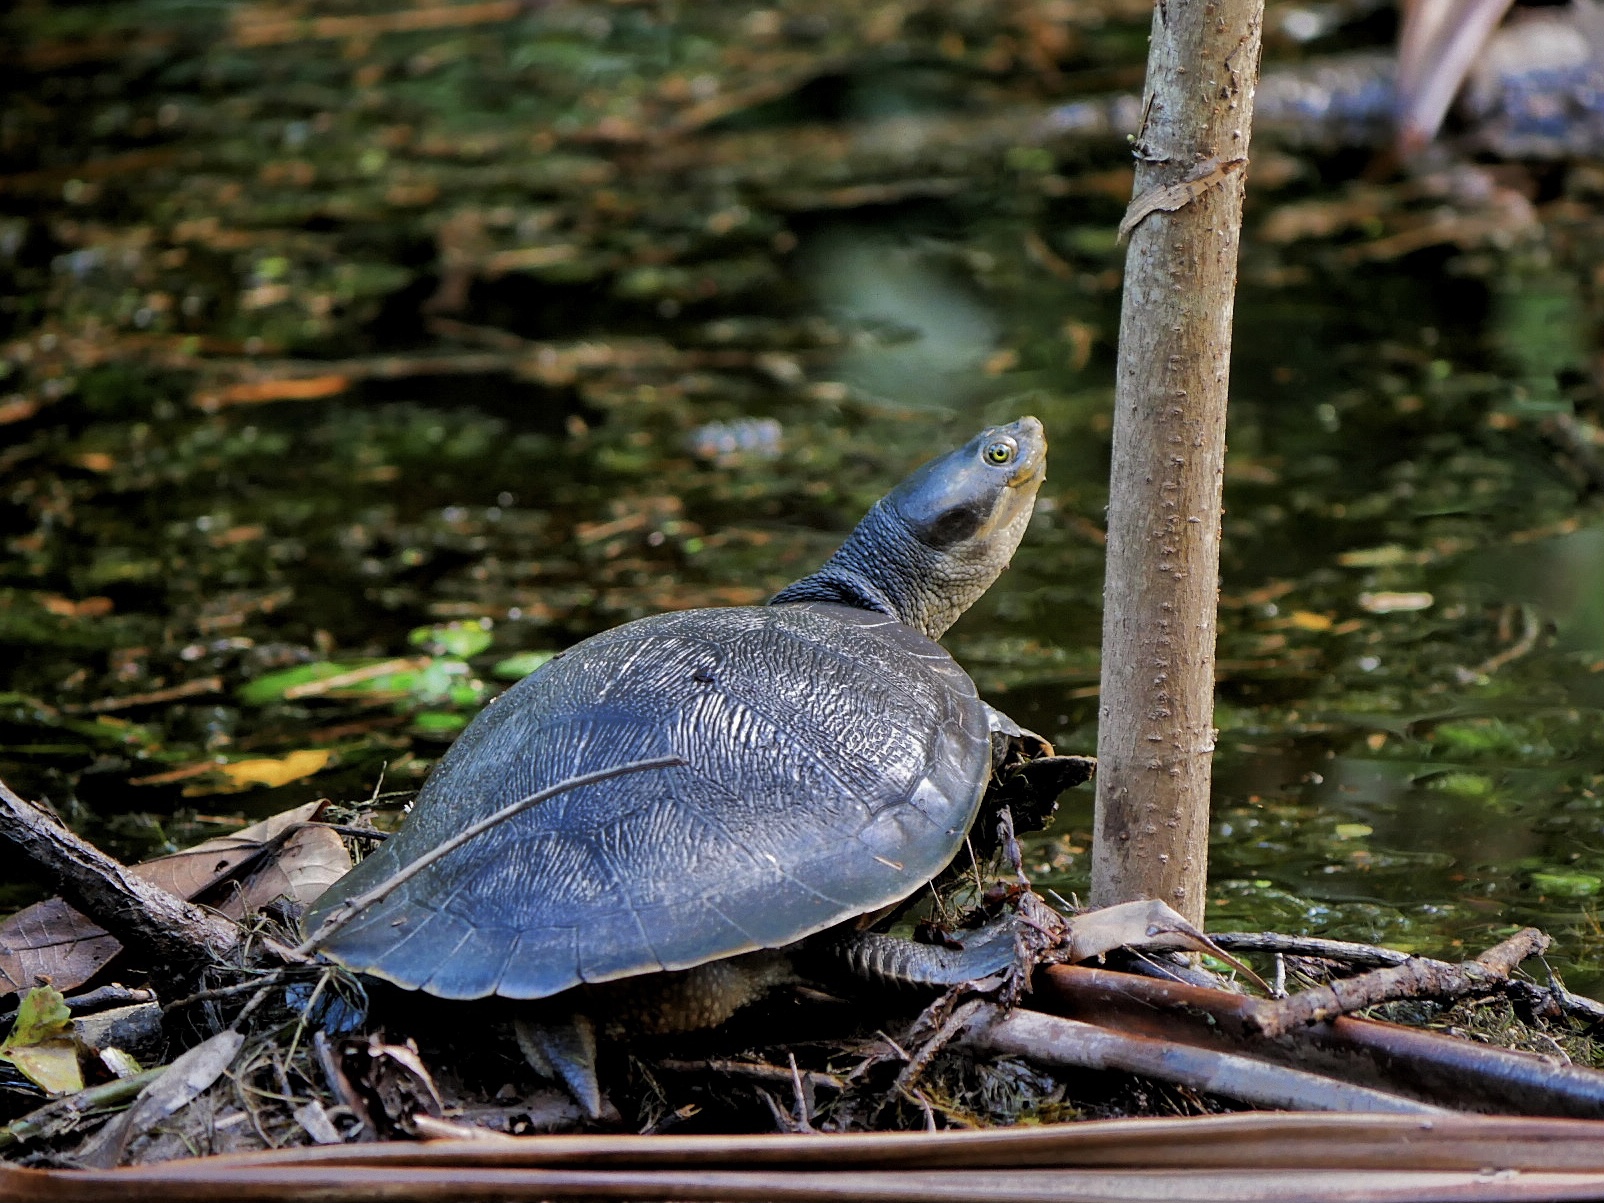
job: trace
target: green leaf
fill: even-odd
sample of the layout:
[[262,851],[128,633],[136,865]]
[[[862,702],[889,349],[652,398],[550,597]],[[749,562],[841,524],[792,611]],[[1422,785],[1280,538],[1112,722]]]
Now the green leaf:
[[417,699],[424,702],[438,702],[448,698],[452,689],[468,672],[468,666],[460,660],[436,659],[426,666],[418,675],[412,686],[412,692]]
[[71,1016],[61,993],[51,986],[32,988],[22,998],[12,1031],[0,1048],[0,1054],[15,1047],[38,1043],[58,1036],[70,1027]]
[[474,679],[454,684],[447,693],[448,700],[455,706],[464,707],[476,706],[482,703],[485,689],[482,681]]
[[530,674],[554,658],[557,653],[550,651],[526,651],[501,660],[492,669],[492,675],[500,679],[516,680]]
[[1592,874],[1573,871],[1549,870],[1532,873],[1532,886],[1542,894],[1554,897],[1575,898],[1590,897],[1604,889],[1604,879]]
[[332,677],[356,668],[356,664],[321,661],[303,665],[262,676],[242,686],[237,695],[242,702],[252,705],[262,705],[283,700],[286,691],[300,685]]
[[439,655],[448,655],[463,659],[476,655],[488,648],[493,638],[489,630],[479,623],[452,622],[448,624],[417,628],[409,633],[409,642],[415,646],[423,647]]
[[71,1026],[71,1016],[59,991],[47,986],[33,989],[23,996],[12,1032],[0,1046],[0,1058],[10,1062],[38,1087],[53,1095],[70,1094],[84,1088]]
[[1481,774],[1459,771],[1445,773],[1434,777],[1425,782],[1425,787],[1467,798],[1489,798],[1494,792],[1496,787],[1492,778]]
[[423,712],[414,716],[413,725],[418,731],[429,734],[450,734],[462,729],[468,721],[464,715],[445,712]]

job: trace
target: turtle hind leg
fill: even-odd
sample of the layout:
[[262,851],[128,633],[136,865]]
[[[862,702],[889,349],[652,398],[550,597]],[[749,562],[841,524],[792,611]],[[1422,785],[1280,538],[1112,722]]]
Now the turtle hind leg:
[[593,1121],[616,1116],[616,1111],[602,1097],[596,1070],[597,1045],[594,1025],[586,1015],[575,1012],[517,1016],[514,1020],[514,1029],[518,1044],[528,1063],[542,1076],[562,1084]]
[[890,986],[947,988],[985,979],[1000,973],[1027,971],[1032,957],[1020,938],[1022,921],[1011,913],[980,928],[957,933],[947,947],[921,943],[899,937],[870,933],[856,934],[834,945],[833,950],[859,978]]

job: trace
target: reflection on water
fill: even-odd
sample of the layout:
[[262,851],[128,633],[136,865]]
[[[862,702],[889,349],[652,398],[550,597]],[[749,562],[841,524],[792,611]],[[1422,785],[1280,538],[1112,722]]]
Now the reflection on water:
[[886,238],[865,238],[844,230],[823,235],[809,247],[816,302],[849,324],[875,334],[837,358],[833,374],[867,394],[887,398],[900,406],[949,411],[975,393],[984,365],[998,349],[999,323],[991,310],[941,265],[941,256]]
[[[8,558],[0,572],[0,773],[128,857],[184,843],[313,796],[411,790],[485,697],[556,649],[622,620],[667,608],[755,602],[814,566],[867,506],[914,464],[995,420],[1035,412],[1052,439],[1048,486],[1014,567],[947,640],[992,700],[1069,751],[1094,750],[1103,514],[1120,255],[1111,238],[1131,184],[1123,145],[1022,145],[965,120],[1047,104],[1076,72],[1115,81],[1142,59],[1145,21],[1118,14],[1043,48],[998,12],[894,31],[862,5],[798,32],[708,4],[670,24],[628,8],[533,8],[503,28],[288,44],[177,32],[126,61],[95,42],[48,96],[52,120],[8,145],[23,202],[0,226],[0,261],[9,289],[0,457]],[[1388,184],[1355,182],[1356,162],[1287,155],[1268,144],[1255,155],[1239,308],[1224,550],[1212,924],[1335,934],[1442,953],[1480,947],[1517,923],[1547,926],[1575,986],[1604,976],[1604,541],[1595,367],[1599,173],[1588,169],[1461,168]],[[1039,881],[1066,894],[1086,884],[1091,794],[1081,790],[1030,850]],[[158,157],[65,184],[36,172],[132,148]],[[775,60],[712,54],[718,38],[793,55],[794,91],[773,103]],[[721,127],[709,97],[759,97]],[[39,45],[78,36],[37,15]],[[680,140],[658,153],[653,124],[675,122]],[[850,131],[840,118],[925,122]]]

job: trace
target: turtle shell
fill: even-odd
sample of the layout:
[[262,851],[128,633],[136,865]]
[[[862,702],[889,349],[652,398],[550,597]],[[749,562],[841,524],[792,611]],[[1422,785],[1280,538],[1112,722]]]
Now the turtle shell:
[[639,620],[583,641],[510,689],[476,718],[436,766],[401,829],[327,893],[308,920],[309,931],[337,902],[370,889],[470,824],[519,799],[577,775],[654,756],[679,755],[684,766],[632,774],[560,794],[497,825],[415,875],[330,937],[323,950],[349,968],[448,998],[541,998],[577,985],[693,966],[755,949],[778,947],[905,897],[942,870],[960,846],[978,806],[991,765],[987,715],[970,679],[938,643],[886,616],[830,603],[683,611]]

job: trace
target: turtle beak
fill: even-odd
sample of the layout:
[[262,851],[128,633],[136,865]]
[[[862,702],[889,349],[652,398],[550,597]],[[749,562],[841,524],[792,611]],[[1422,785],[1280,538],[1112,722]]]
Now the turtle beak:
[[1017,469],[1007,482],[1010,487],[1019,487],[1029,485],[1039,485],[1045,476],[1047,442],[1041,421],[1032,416],[1026,416],[1001,429],[1015,440],[1020,452]]

